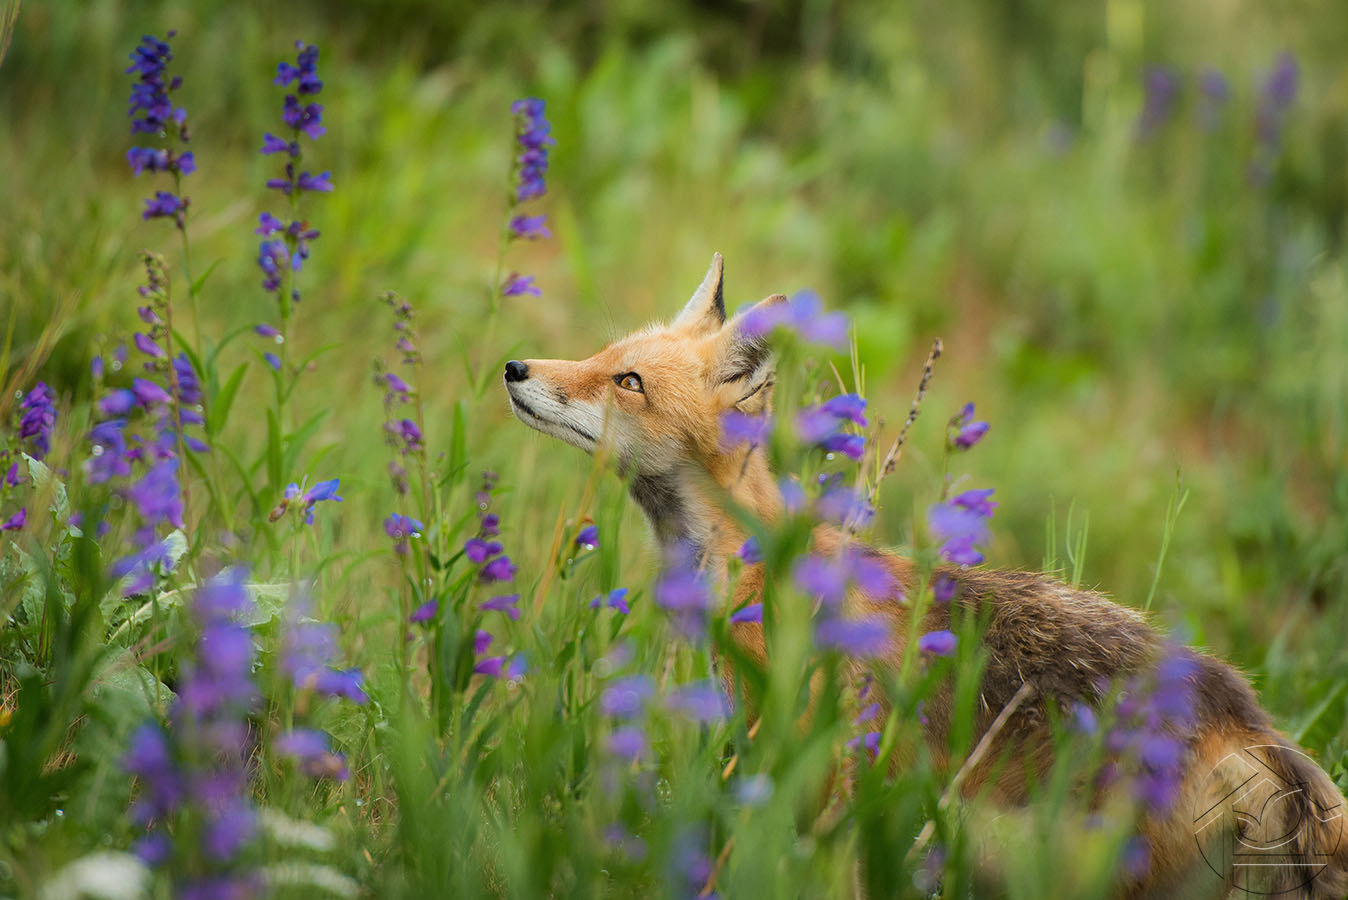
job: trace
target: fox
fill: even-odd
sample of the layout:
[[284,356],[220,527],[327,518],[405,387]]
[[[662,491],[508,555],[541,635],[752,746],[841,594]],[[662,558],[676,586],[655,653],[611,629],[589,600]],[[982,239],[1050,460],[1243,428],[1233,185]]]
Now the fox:
[[[1183,750],[1178,788],[1168,812],[1147,813],[1138,828],[1147,861],[1145,871],[1121,874],[1118,898],[1235,897],[1253,893],[1310,900],[1340,900],[1348,894],[1348,843],[1343,833],[1344,796],[1324,770],[1276,728],[1244,675],[1217,657],[1172,643],[1138,610],[1044,574],[942,565],[935,573],[956,582],[950,602],[931,604],[920,623],[911,623],[907,604],[850,588],[848,611],[885,618],[891,633],[885,664],[899,667],[910,629],[941,630],[965,614],[987,622],[980,638],[987,660],[975,713],[974,741],[992,740],[999,749],[969,767],[958,792],[1013,807],[1027,803],[1032,785],[1053,764],[1054,720],[1074,705],[1103,708],[1109,688],[1172,661],[1193,705],[1183,722],[1169,725]],[[672,322],[644,327],[582,360],[540,359],[509,360],[502,378],[511,411],[523,424],[592,455],[600,453],[621,476],[664,549],[688,548],[733,610],[760,598],[767,576],[762,563],[742,566],[731,588],[728,564],[749,536],[734,510],[771,524],[783,516],[783,501],[764,447],[746,443],[731,448],[722,442],[721,415],[733,410],[753,415],[770,413],[776,363],[766,336],[744,326],[749,316],[790,301],[778,292],[728,318],[724,292],[724,261],[718,252],[697,289]],[[859,543],[838,527],[816,525],[811,538],[815,553],[861,552],[884,565],[903,596],[920,587],[915,562],[887,550]],[[944,761],[954,700],[947,689],[925,703],[925,738],[933,757]],[[761,623],[733,623],[730,635],[746,658],[765,666],[768,652]],[[736,682],[730,661],[719,657],[716,670],[733,701]],[[1009,751],[1017,764],[1001,765]]]

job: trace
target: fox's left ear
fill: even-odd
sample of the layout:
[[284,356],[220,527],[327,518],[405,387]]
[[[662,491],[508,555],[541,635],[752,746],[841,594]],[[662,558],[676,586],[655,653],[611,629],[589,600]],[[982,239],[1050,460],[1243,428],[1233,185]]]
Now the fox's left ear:
[[715,253],[706,275],[701,283],[674,323],[675,327],[689,328],[696,332],[707,332],[719,329],[725,324],[726,316],[723,289],[723,259],[720,253]]
[[788,301],[784,294],[774,294],[742,312],[723,327],[718,349],[718,361],[712,372],[715,386],[725,405],[750,414],[764,413],[769,406],[775,373],[775,362],[766,334],[753,326],[755,322],[761,323],[766,320],[771,309]]

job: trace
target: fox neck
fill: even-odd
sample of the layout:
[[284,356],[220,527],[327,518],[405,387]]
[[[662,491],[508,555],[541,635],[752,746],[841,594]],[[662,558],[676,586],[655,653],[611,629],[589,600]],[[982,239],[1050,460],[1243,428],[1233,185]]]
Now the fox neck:
[[775,520],[780,510],[780,501],[773,477],[760,447],[706,460],[688,459],[663,473],[635,475],[630,482],[630,493],[647,517],[659,543],[668,550],[682,544],[691,548],[703,567],[720,568],[744,544],[747,534],[731,510],[738,507],[748,511],[767,521]]

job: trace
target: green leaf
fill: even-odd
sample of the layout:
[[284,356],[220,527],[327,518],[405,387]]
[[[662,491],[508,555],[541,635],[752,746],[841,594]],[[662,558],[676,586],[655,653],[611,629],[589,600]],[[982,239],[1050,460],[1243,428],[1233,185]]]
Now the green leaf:
[[228,418],[229,414],[247,368],[247,362],[240,364],[231,374],[223,386],[208,405],[206,420],[206,426],[207,434],[212,436],[220,432]]
[[1299,745],[1315,747],[1323,746],[1335,737],[1343,723],[1344,717],[1341,708],[1348,692],[1348,683],[1341,682],[1330,690],[1323,699],[1291,735],[1293,742]]
[[194,296],[198,295],[202,287],[211,274],[213,273],[223,260],[221,259],[216,259],[208,266],[202,274],[195,279],[190,286],[190,294]]
[[69,506],[66,486],[44,463],[24,453],[22,458],[27,462],[29,474],[35,493],[41,495],[50,490],[52,499],[50,509],[57,521],[64,524],[69,517]]
[[201,358],[182,333],[176,329],[173,329],[174,348],[184,353],[188,358],[195,372],[199,375],[205,375],[205,368],[203,367]]
[[456,480],[466,466],[467,460],[467,417],[466,402],[461,398],[455,405],[453,416],[449,462],[446,474],[441,483],[442,487],[452,480]]
[[213,346],[208,352],[206,356],[207,368],[213,372],[218,356],[228,344],[241,335],[252,331],[254,326],[244,325],[235,328],[226,333],[219,343]]

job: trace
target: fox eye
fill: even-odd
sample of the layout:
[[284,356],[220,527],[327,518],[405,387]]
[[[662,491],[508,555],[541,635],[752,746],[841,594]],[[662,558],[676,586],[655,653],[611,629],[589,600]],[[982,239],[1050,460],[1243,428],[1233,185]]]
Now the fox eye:
[[641,393],[645,393],[641,378],[636,372],[630,372],[620,375],[615,375],[614,379],[618,386],[626,390]]

